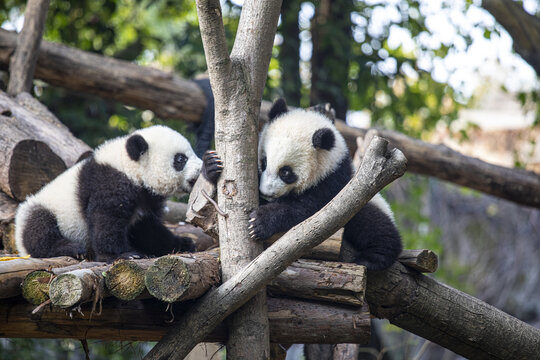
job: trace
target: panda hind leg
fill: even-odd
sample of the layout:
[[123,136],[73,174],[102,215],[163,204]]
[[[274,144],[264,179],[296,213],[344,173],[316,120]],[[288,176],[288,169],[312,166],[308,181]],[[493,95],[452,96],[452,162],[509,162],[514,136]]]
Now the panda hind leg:
[[66,239],[60,232],[56,218],[53,213],[41,206],[37,206],[32,209],[28,215],[23,233],[23,244],[29,254],[33,257],[40,258],[44,258],[60,256],[69,256],[79,259],[83,259],[86,252],[84,246],[76,242]]
[[368,203],[349,221],[345,227],[343,235],[343,246],[345,246],[350,250],[352,258],[347,260],[364,266],[371,271],[378,271],[383,270],[391,266],[397,259],[402,250],[402,244],[401,237],[392,219],[375,205]]

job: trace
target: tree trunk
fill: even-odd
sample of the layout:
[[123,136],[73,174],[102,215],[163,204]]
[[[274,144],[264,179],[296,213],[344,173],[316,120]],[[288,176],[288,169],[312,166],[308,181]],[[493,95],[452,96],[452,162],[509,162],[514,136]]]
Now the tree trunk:
[[40,44],[49,7],[49,0],[28,0],[26,5],[23,28],[18,38],[16,49],[11,59],[10,66],[10,77],[7,90],[8,95],[14,96],[22,92],[30,92]]
[[[31,314],[35,307],[19,298],[0,300],[0,316],[2,323],[0,330],[0,337],[12,338],[93,339],[112,341],[158,341],[179,321],[167,311],[163,303],[153,300],[123,302],[111,298],[103,301],[101,314],[91,314],[91,304],[82,305],[80,312],[54,308],[46,308],[36,314]],[[369,340],[370,328],[370,315],[366,308],[355,308],[286,299],[268,298],[270,332],[270,340],[275,343],[314,343],[327,341],[334,342],[342,341],[364,343]],[[207,342],[225,342],[227,338],[226,326],[222,324],[203,340]],[[172,310],[173,314],[180,314],[187,311],[185,305],[179,306],[175,305]]]
[[49,267],[60,267],[78,264],[78,261],[70,257],[55,257],[57,258],[43,259],[32,258],[26,259],[20,259],[0,262],[0,299],[12,297],[20,294],[21,290],[20,285],[28,273],[35,270],[45,269]]
[[386,271],[369,273],[366,297],[372,312],[377,317],[389,319],[391,323],[425,338],[467,358],[476,359],[532,359],[540,355],[540,329],[535,328],[473,297],[440,283],[433,279],[407,269],[399,263],[396,263]]
[[56,119],[40,104],[27,93],[22,93],[15,100],[0,91],[0,189],[17,200],[23,200],[28,195],[34,193],[80,159],[91,150],[87,145],[73,136],[69,130]]
[[[202,37],[215,104],[215,137],[216,149],[224,162],[224,170],[218,183],[218,204],[228,216],[218,218],[223,279],[227,280],[245,266],[263,250],[263,244],[244,240],[249,238],[248,223],[250,211],[258,206],[257,146],[258,130],[258,115],[281,5],[281,0],[244,1],[233,48],[229,57],[219,0],[201,0],[196,2]],[[266,313],[266,294],[264,288],[229,319],[229,340],[227,344],[227,357],[232,360],[241,359],[268,359],[270,355],[269,346],[268,324]]]

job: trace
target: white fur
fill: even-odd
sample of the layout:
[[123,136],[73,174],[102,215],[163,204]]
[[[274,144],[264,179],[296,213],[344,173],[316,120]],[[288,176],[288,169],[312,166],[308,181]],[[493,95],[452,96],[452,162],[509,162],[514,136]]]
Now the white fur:
[[378,208],[391,219],[391,220],[395,225],[395,220],[393,212],[390,206],[386,200],[378,193],[370,200],[370,203],[374,205]]
[[67,238],[73,241],[84,243],[87,237],[87,226],[83,216],[77,193],[79,175],[81,167],[87,161],[85,160],[76,164],[64,172],[51,182],[44,187],[37,193],[29,197],[18,207],[15,222],[15,236],[17,251],[23,256],[28,254],[23,244],[22,232],[26,225],[27,218],[30,212],[34,207],[39,205],[45,208],[55,215],[57,220],[60,232]]
[[[259,158],[267,156],[267,168],[261,175],[259,190],[263,196],[277,198],[285,195],[292,191],[301,194],[309,188],[317,184],[338,167],[341,161],[348,153],[345,141],[342,136],[328,118],[321,114],[315,112],[298,109],[286,113],[275,119],[265,127],[261,133],[259,145]],[[331,129],[335,136],[335,145],[331,150],[317,149],[312,145],[312,136],[315,131],[324,128]],[[279,169],[284,166],[290,166],[299,178],[294,184],[286,184],[279,177]]]
[[[132,160],[129,156],[126,149],[126,141],[130,135],[117,138],[107,141],[95,150],[94,157],[97,163],[110,166],[123,173],[137,185],[144,186],[158,195],[167,196],[178,195],[192,190],[189,181],[198,178],[202,165],[202,160],[197,157],[188,141],[181,135],[175,131],[165,126],[154,126],[138,130],[133,133],[142,136],[150,147],[137,162]],[[67,239],[83,243],[87,240],[88,228],[80,206],[77,192],[80,172],[85,160],[68,169],[34,195],[29,197],[18,208],[15,222],[16,226],[15,236],[17,249],[22,256],[28,254],[23,244],[22,234],[27,222],[28,215],[34,206],[40,205],[49,210],[56,217],[60,231]],[[178,173],[173,166],[174,155],[182,152],[188,159],[184,169]],[[134,219],[138,216],[136,211]]]
[[[164,196],[180,195],[191,191],[189,181],[198,177],[202,166],[202,160],[198,158],[192,149],[190,143],[179,133],[167,127],[158,125],[138,130],[129,135],[107,141],[95,150],[95,159],[97,163],[110,166],[123,173],[136,184],[146,187],[155,193]],[[140,134],[148,144],[149,150],[142,155],[138,161],[132,160],[127,153],[125,145],[128,137],[134,134]],[[173,160],[176,153],[183,153],[188,159],[183,171],[179,172],[174,169]]]

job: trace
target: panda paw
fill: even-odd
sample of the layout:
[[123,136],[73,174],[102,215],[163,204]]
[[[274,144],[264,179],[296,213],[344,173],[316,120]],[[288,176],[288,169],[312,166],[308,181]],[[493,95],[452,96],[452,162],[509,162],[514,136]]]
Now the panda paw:
[[194,252],[198,249],[197,248],[195,244],[191,238],[186,237],[182,237],[176,236],[176,243],[175,250],[178,252]]
[[271,232],[266,220],[268,218],[264,215],[265,213],[262,206],[257,209],[258,210],[254,210],[249,214],[250,218],[248,227],[248,231],[251,239],[257,241],[265,240],[274,234]]
[[134,260],[143,258],[144,256],[144,255],[138,252],[134,251],[129,251],[131,252],[127,252],[121,253],[118,257],[118,259],[130,260]]
[[203,156],[203,164],[202,173],[205,178],[213,184],[217,184],[217,182],[223,170],[223,163],[218,154],[214,151],[207,151]]

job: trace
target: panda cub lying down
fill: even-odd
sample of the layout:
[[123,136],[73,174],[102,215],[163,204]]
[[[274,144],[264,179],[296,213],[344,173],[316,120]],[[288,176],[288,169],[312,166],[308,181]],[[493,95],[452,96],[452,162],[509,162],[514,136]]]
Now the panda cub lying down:
[[[302,110],[289,111],[284,100],[279,98],[270,109],[269,120],[260,134],[258,154],[259,162],[259,190],[262,204],[250,214],[250,223],[249,227],[252,238],[263,240],[275,234],[286,231],[311,216],[327,204],[351,180],[353,168],[345,141],[330,119],[318,112]],[[394,222],[392,211],[382,196],[378,194],[368,203],[345,225],[343,238],[354,250],[354,262],[365,266],[370,270],[381,270],[387,268],[396,260],[402,249],[401,239]]]
[[201,171],[211,181],[215,182],[221,171],[221,160],[211,152],[204,155],[204,163],[196,156],[189,143],[182,135],[165,126],[153,126],[138,130],[129,135],[109,140],[97,148],[92,156],[71,167],[20,205],[17,211],[15,225],[16,246],[20,254],[38,257],[70,256],[78,258],[83,257],[93,260],[110,262],[118,258],[132,258],[146,255],[159,256],[174,252],[193,251],[194,245],[191,239],[174,235],[160,221],[166,197],[190,192]]

